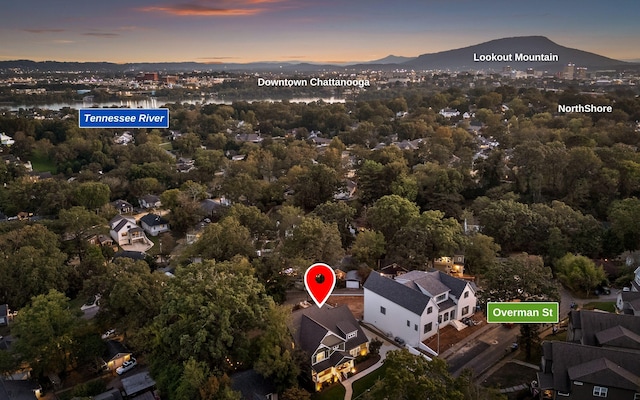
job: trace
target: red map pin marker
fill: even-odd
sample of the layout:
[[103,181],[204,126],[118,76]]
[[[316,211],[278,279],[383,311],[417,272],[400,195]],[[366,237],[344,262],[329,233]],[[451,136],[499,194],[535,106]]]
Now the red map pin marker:
[[335,287],[336,279],[334,271],[331,267],[323,263],[317,263],[310,266],[305,272],[304,281],[306,287],[311,297],[319,308],[323,306]]

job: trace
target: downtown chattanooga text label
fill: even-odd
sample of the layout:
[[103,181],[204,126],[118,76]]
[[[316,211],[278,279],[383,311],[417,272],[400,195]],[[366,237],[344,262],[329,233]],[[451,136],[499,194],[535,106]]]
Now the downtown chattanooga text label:
[[521,53],[514,53],[500,54],[498,53],[482,54],[473,53],[473,61],[476,62],[559,62],[559,55],[552,53],[529,54]]
[[323,86],[332,87],[358,87],[362,88],[370,86],[370,81],[367,79],[322,79],[318,78],[304,79],[270,79],[258,78],[257,83],[258,87],[303,87],[308,86],[325,87]]

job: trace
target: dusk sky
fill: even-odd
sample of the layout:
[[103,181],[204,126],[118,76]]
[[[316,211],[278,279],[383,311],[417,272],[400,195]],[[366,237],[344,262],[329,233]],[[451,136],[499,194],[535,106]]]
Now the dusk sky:
[[306,0],[130,0],[89,1],[78,0],[20,0],[3,2],[0,30],[0,60],[29,59],[33,60],[135,62],[187,61],[206,62],[297,61],[337,62],[368,61],[391,55],[412,56],[463,47],[502,37],[544,35],[559,44],[618,59],[640,59],[640,1],[636,0],[514,0],[426,0],[404,1],[368,0],[322,1]]

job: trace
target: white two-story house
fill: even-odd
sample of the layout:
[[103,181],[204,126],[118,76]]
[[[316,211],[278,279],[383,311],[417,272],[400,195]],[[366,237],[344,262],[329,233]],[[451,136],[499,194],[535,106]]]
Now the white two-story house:
[[148,240],[142,228],[137,225],[135,218],[129,216],[117,215],[110,221],[110,234],[116,244],[120,246],[125,245],[130,245],[138,242],[147,244]]
[[458,320],[470,316],[474,313],[477,301],[474,288],[466,281],[451,276],[441,271],[412,271],[398,276],[394,279],[383,276],[377,272],[372,272],[364,285],[364,321],[373,325],[393,337],[400,337],[410,345],[416,347],[421,342],[436,334],[439,327],[447,326],[453,319]]

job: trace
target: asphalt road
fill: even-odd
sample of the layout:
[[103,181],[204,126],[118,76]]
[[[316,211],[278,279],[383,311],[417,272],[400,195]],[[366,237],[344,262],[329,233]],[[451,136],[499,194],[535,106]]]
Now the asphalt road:
[[[519,325],[516,325],[511,329],[501,326],[488,330],[480,336],[471,340],[454,353],[447,357],[447,361],[450,365],[450,371],[454,376],[458,376],[462,370],[467,368],[473,370],[475,376],[479,376],[489,368],[498,362],[510,349],[511,343],[515,342],[520,332]],[[559,308],[559,318],[561,322],[567,318],[571,308],[571,304],[574,303],[579,307],[587,303],[595,301],[615,301],[617,294],[617,290],[608,295],[603,295],[596,299],[579,299],[572,296],[570,292],[561,287],[560,292],[561,298]]]
[[471,341],[449,358],[447,362],[451,364],[450,370],[454,376],[458,376],[464,369],[471,369],[474,373],[476,377],[496,363],[507,353],[511,351],[511,345],[516,339],[519,332],[518,325],[511,329],[501,326],[497,326],[496,328],[488,330],[480,337]]

